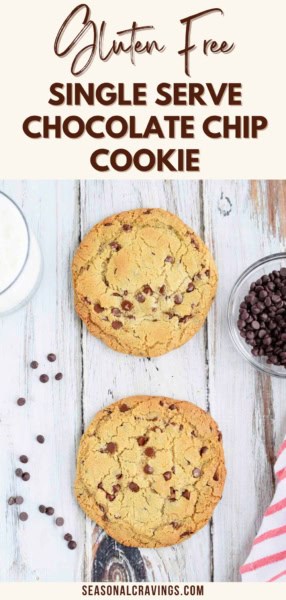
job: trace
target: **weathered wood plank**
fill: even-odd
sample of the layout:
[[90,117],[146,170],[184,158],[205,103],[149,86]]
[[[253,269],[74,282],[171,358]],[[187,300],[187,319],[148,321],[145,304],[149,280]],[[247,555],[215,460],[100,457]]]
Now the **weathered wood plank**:
[[232,285],[245,268],[263,256],[281,250],[281,240],[276,233],[282,229],[278,210],[281,199],[274,205],[269,195],[269,185],[262,182],[204,182],[204,208],[207,242],[213,250],[217,261],[220,275],[220,285],[214,312],[210,317],[208,330],[210,379],[209,389],[211,411],[223,430],[228,473],[224,497],[214,516],[214,580],[219,581],[239,581],[239,567],[245,559],[265,509],[271,498],[274,484],[272,465],[274,457],[274,437],[281,425],[274,421],[272,388],[277,389],[277,403],[281,407],[281,384],[259,374],[240,357],[232,346],[227,329],[227,304]]
[[[96,412],[107,404],[122,397],[135,394],[160,394],[192,401],[206,409],[205,342],[204,331],[200,332],[188,345],[172,353],[151,361],[115,353],[100,342],[90,336],[84,327],[83,334],[84,364],[84,416],[86,425]],[[162,207],[178,214],[198,232],[202,230],[199,184],[188,182],[104,182],[83,182],[81,187],[82,227],[83,235],[94,224],[107,215],[138,207]],[[148,568],[147,578],[157,580],[210,580],[210,531],[207,527],[191,540],[171,549],[140,551]],[[91,551],[88,558],[86,577],[91,573],[93,556]],[[90,530],[87,530],[87,540],[90,536]]]
[[[72,489],[77,442],[81,428],[80,396],[81,382],[80,357],[80,326],[75,317],[71,301],[70,260],[78,239],[78,216],[77,191],[73,182],[4,182],[1,187],[21,205],[30,224],[39,240],[44,258],[44,272],[40,288],[30,303],[20,311],[0,320],[1,376],[1,424],[0,449],[1,472],[5,482],[4,487],[5,518],[0,520],[0,537],[5,549],[1,554],[0,579],[14,581],[37,580],[47,581],[78,580],[82,578],[83,517],[73,498]],[[18,523],[16,507],[7,507],[7,496],[16,494],[23,495],[25,502],[21,508],[30,514],[27,523]],[[20,454],[27,454],[29,458],[27,469],[31,474],[30,482],[25,483],[14,475],[15,468],[19,466],[18,458]],[[65,528],[58,528],[54,523],[54,518],[41,515],[37,507],[41,503],[55,507],[56,514],[65,517]],[[80,543],[77,552],[69,552],[63,539],[63,533],[69,530]],[[37,378],[45,371],[51,376],[49,384],[42,385]],[[58,362],[51,364],[45,359],[48,352],[55,352],[58,356]],[[27,398],[27,404],[20,409],[14,402],[21,395]],[[39,371],[32,371],[28,365],[33,358],[40,363]],[[46,437],[46,444],[40,445],[34,439],[39,432]],[[61,383],[54,380],[54,374],[60,369],[64,374],[64,379]]]

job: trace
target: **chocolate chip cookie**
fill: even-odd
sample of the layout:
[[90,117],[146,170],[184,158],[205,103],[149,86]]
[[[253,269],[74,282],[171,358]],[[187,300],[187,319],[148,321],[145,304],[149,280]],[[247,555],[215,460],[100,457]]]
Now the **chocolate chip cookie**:
[[78,501],[84,512],[117,541],[127,546],[144,547],[160,547],[179,543],[190,537],[207,523],[222,495],[226,475],[221,434],[211,416],[191,403],[160,397],[136,396],[124,399],[100,411],[96,416],[81,439],[78,457],[75,493]]
[[92,334],[104,341],[110,347],[123,353],[151,357],[162,355],[186,343],[200,328],[204,322],[216,292],[217,282],[217,270],[210,253],[200,238],[175,215],[160,209],[138,209],[117,214],[95,225],[84,238],[75,255],[73,263],[73,278],[75,294],[75,305],[77,312]]

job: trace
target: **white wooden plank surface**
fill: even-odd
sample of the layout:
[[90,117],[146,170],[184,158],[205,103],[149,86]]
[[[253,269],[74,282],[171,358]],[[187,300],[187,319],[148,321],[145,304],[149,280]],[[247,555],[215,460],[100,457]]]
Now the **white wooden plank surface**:
[[[0,320],[1,370],[1,443],[0,455],[2,480],[1,489],[1,545],[0,580],[20,581],[27,580],[72,580],[81,578],[83,548],[81,543],[76,554],[68,550],[62,538],[63,531],[54,524],[54,518],[39,513],[38,504],[55,507],[57,514],[65,518],[67,530],[71,530],[77,540],[82,540],[84,519],[73,498],[72,489],[77,442],[81,428],[80,391],[81,387],[80,340],[80,327],[72,308],[70,281],[70,258],[78,238],[78,217],[77,194],[74,183],[34,182],[4,182],[1,187],[21,205],[40,243],[45,262],[42,284],[32,302],[25,309]],[[7,498],[16,494],[21,495],[26,499],[21,508],[31,516],[26,523],[19,523],[17,516],[17,507],[7,507]],[[27,468],[31,475],[30,481],[25,483],[14,475],[15,468],[21,466],[17,460],[20,454],[27,454],[30,459]],[[48,384],[42,385],[38,379],[40,373],[54,374],[58,368],[66,376],[62,382],[56,382],[52,377]],[[49,352],[55,352],[60,359],[52,365],[45,358]],[[39,371],[32,371],[28,366],[32,359],[37,359],[40,365]],[[40,433],[46,437],[46,443],[42,446],[35,441],[35,436]],[[15,403],[19,396],[27,397],[27,404],[20,408]]]
[[[105,579],[144,579],[158,581],[235,581],[239,580],[238,568],[245,557],[264,510],[273,492],[273,457],[286,429],[285,383],[263,377],[244,362],[231,346],[226,326],[226,305],[232,284],[245,267],[263,255],[285,249],[286,227],[286,191],[283,182],[139,182],[90,182],[3,182],[1,187],[21,205],[41,244],[45,261],[45,270],[40,288],[31,303],[19,312],[0,320],[0,465],[4,483],[0,490],[0,580],[80,581],[96,576]],[[81,513],[73,499],[72,488],[77,444],[81,432],[98,409],[114,400],[134,393],[163,394],[192,401],[211,411],[223,431],[228,473],[224,497],[216,511],[212,523],[190,540],[178,546],[161,550],[127,551],[112,542]],[[178,214],[204,237],[214,253],[220,271],[220,285],[217,299],[204,329],[186,346],[168,355],[150,361],[114,353],[89,334],[74,314],[70,277],[70,261],[79,239],[96,222],[109,214],[140,206],[160,206]],[[23,508],[30,514],[29,522],[19,524],[16,517],[17,508],[7,506],[7,498],[17,493],[25,497]],[[12,475],[18,464],[15,458],[22,453],[29,455],[30,482],[24,483]],[[55,526],[52,518],[40,515],[36,507],[41,503],[52,505],[66,520],[64,531]],[[51,374],[60,369],[65,374],[62,382],[51,381],[45,386],[38,381],[39,371]],[[67,551],[62,537],[65,531],[70,531],[79,543],[76,552]],[[49,351],[59,355],[58,363],[51,365],[44,358]],[[33,373],[27,366],[32,358],[41,362],[41,369]],[[20,409],[14,402],[20,394],[27,397],[27,405]],[[47,440],[43,447],[34,441],[37,433],[43,433]]]
[[[260,258],[283,249],[283,239],[273,233],[269,215],[280,211],[280,218],[285,218],[285,196],[280,208],[275,198],[267,197],[267,187],[264,182],[251,186],[248,181],[232,182],[204,182],[204,208],[207,243],[214,253],[219,268],[220,282],[215,308],[208,319],[209,361],[209,399],[211,413],[219,423],[223,433],[228,472],[223,501],[215,512],[213,533],[214,577],[215,581],[238,580],[238,567],[246,558],[264,511],[272,496],[274,483],[272,465],[274,454],[274,443],[279,444],[283,438],[279,417],[274,423],[271,387],[275,386],[276,405],[280,408],[279,415],[286,412],[283,390],[285,383],[275,381],[263,376],[241,359],[233,347],[227,329],[227,304],[231,288],[244,269]],[[277,440],[273,437],[275,430]]]

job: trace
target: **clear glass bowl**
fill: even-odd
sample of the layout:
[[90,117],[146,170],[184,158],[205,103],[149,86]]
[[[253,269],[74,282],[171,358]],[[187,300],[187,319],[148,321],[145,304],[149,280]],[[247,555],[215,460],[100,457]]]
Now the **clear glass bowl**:
[[251,265],[248,269],[244,271],[235,284],[230,295],[228,307],[228,324],[230,335],[235,347],[244,358],[253,366],[260,371],[272,376],[280,378],[286,378],[286,368],[267,364],[266,357],[255,357],[251,352],[251,346],[247,345],[241,336],[237,324],[240,304],[244,301],[244,297],[248,294],[251,284],[264,275],[267,275],[274,270],[279,271],[282,267],[286,268],[286,252],[271,255],[264,258]]

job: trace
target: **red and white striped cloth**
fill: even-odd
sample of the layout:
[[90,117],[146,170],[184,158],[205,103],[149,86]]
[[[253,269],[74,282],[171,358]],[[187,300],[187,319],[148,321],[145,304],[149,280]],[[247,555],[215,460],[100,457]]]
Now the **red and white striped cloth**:
[[275,495],[271,504],[265,512],[261,527],[253,543],[253,547],[245,564],[241,567],[240,571],[243,582],[286,582],[286,437],[278,453],[278,458],[275,467],[275,471],[277,479],[277,487]]

